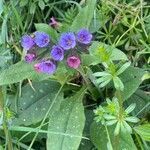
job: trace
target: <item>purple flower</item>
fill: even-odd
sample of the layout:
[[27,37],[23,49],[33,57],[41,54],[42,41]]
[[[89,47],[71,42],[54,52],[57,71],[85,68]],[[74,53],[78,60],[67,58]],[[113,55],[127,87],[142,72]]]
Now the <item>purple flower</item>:
[[89,44],[91,42],[92,38],[92,34],[86,29],[80,29],[80,30],[77,34],[77,40],[81,43],[85,44]]
[[35,40],[36,45],[42,48],[42,47],[46,47],[48,45],[50,41],[50,39],[49,35],[43,32],[35,32],[35,37],[34,42]]
[[50,18],[51,21],[50,24],[52,27],[56,28],[60,25],[59,24],[54,17]]
[[42,61],[34,65],[35,70],[38,72],[46,73],[49,74],[53,74],[56,70],[56,65],[50,60],[42,60]]
[[34,53],[28,53],[27,55],[26,53],[25,60],[25,61],[29,63],[33,62],[36,58],[36,54]]
[[22,36],[21,42],[21,46],[26,50],[27,50],[31,49],[34,45],[35,44],[33,38],[28,35],[23,35],[25,36]]
[[59,43],[59,44],[63,49],[68,50],[75,47],[76,46],[76,42],[74,33],[70,32],[66,33],[63,33],[60,38]]
[[51,55],[54,60],[59,61],[63,60],[64,56],[64,51],[60,46],[56,45],[57,46],[53,46],[51,51]]
[[67,63],[69,67],[76,69],[80,66],[81,61],[80,61],[79,57],[73,56],[67,58]]

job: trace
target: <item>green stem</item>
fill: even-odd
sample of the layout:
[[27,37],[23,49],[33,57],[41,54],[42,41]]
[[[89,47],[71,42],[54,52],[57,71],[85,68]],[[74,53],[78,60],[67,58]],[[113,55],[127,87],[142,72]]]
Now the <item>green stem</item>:
[[141,150],[145,150],[144,149],[142,145],[142,143],[139,137],[135,131],[134,133],[135,135],[140,147],[141,147]]
[[12,139],[11,141],[11,136],[8,129],[6,119],[5,121],[5,116],[3,122],[3,127],[6,139],[6,144],[8,144],[7,147],[8,145],[8,150],[13,150]]
[[119,137],[120,135],[119,134],[114,137],[115,141],[114,139],[115,143],[114,145],[115,149],[115,150],[119,150],[119,142],[120,138]]
[[93,89],[93,87],[91,83],[84,70],[81,65],[80,68],[76,70],[81,74],[82,78],[83,76],[83,80],[84,80],[86,85],[94,100],[96,101],[96,97],[94,93],[95,93]]
[[6,139],[6,145],[8,146],[8,150],[13,150],[13,148],[11,136],[7,126],[7,121],[6,112],[6,108],[4,106],[4,100],[3,91],[1,87],[0,88],[0,109],[3,114],[3,127]]
[[[120,90],[117,90],[116,92],[116,96],[118,100],[119,104],[119,117],[121,121],[123,114],[123,102],[122,95]],[[120,135],[119,133],[116,137],[115,135],[115,139],[116,145],[115,143],[116,149],[117,150],[119,150],[119,143],[120,137],[119,139]]]
[[119,90],[116,91],[116,96],[119,102],[119,116],[122,117],[123,113],[123,99],[122,98],[121,91]]

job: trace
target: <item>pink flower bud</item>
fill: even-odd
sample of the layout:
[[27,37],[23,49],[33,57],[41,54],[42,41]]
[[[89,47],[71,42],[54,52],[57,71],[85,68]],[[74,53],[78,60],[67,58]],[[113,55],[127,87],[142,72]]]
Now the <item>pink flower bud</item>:
[[56,28],[60,25],[59,24],[54,17],[50,18],[51,21],[50,24],[52,27]]
[[67,65],[72,68],[77,69],[80,65],[81,62],[79,57],[73,56],[69,57],[67,59]]

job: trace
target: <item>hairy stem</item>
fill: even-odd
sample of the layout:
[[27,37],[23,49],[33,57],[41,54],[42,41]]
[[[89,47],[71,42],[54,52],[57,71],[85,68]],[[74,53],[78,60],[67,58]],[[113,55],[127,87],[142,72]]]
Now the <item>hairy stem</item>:
[[94,100],[96,101],[95,91],[94,93],[94,91],[91,83],[84,70],[81,65],[79,69],[76,70],[81,74],[81,75],[83,79],[84,80],[87,87]]
[[119,116],[122,117],[123,113],[123,101],[121,93],[121,91],[119,90],[116,91],[116,96],[119,102],[119,110],[120,108],[119,112]]
[[3,127],[6,139],[6,145],[8,146],[8,150],[13,150],[13,148],[11,136],[8,129],[7,124],[6,109],[4,106],[4,97],[2,88],[0,86],[0,113],[3,113]]
[[[119,90],[116,91],[116,96],[118,100],[119,104],[119,117],[121,120],[123,113],[123,101],[121,93],[121,91]],[[116,145],[115,149],[118,150],[119,150],[119,144],[120,140],[119,142],[120,138],[120,134],[119,133],[116,137],[115,135],[115,144],[116,142],[115,147]]]

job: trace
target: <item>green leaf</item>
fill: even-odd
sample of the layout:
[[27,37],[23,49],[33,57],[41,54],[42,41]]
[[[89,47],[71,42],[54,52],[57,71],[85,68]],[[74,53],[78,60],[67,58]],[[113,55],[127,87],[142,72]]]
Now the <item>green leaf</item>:
[[[93,110],[87,109],[85,109],[85,116],[86,118],[85,125],[83,133],[84,136],[90,139],[90,127],[92,123],[94,118],[94,114]],[[93,143],[89,140],[85,139],[82,139],[81,144],[80,142],[79,150],[93,150],[91,149],[95,147],[94,146]],[[89,107],[90,108],[89,106],[85,106],[85,107]]]
[[102,26],[101,22],[97,19],[99,18],[93,18],[90,25],[89,29],[91,33],[97,32]]
[[134,130],[146,141],[150,141],[150,124],[145,124],[143,125],[142,125],[134,127]]
[[36,4],[34,3],[32,3],[30,7],[30,14],[34,14],[36,9]]
[[3,0],[1,0],[0,3],[0,17],[3,11],[4,6],[3,5]]
[[[35,90],[35,91],[33,90],[29,84],[28,84],[22,88],[22,95],[18,100],[18,116],[13,122],[14,125],[18,125],[22,124],[27,126],[33,124],[35,124],[42,120],[44,116],[49,108],[55,95],[58,91],[60,87],[60,84],[54,81],[43,81],[41,82],[33,82],[32,84]],[[59,102],[62,98],[63,100],[63,94],[60,94],[59,98]],[[58,102],[57,103],[57,104],[59,108]]]
[[[119,49],[112,47],[114,46],[104,44],[104,43],[96,41],[95,40],[89,48],[89,51],[90,55],[94,56],[93,55],[97,57],[99,61],[97,64],[102,62],[101,56],[98,55],[98,49],[100,48],[104,48],[106,50],[107,54],[111,55],[109,56],[111,60],[128,60],[127,56],[121,51]],[[107,57],[105,53],[103,53],[104,57]]]
[[91,22],[93,17],[95,7],[96,3],[96,0],[88,0],[87,2],[87,6],[83,7],[85,8],[80,9],[79,13],[78,14],[75,18],[70,28],[71,31],[75,31],[75,32],[81,29],[82,28],[89,28]]
[[122,82],[119,77],[117,77],[117,76],[113,78],[114,85],[117,90],[119,90],[123,91],[124,90],[124,86]]
[[136,104],[134,103],[130,105],[125,109],[125,113],[128,114],[134,110],[136,106]]
[[144,73],[144,70],[139,68],[133,67],[129,67],[128,69],[124,71],[124,73],[119,76],[119,77],[123,83],[125,88],[124,87],[123,96],[124,100],[128,99],[137,89],[142,82],[142,77]]
[[126,117],[125,120],[129,122],[136,123],[140,121],[137,117],[131,117],[133,116],[129,117]]
[[44,32],[50,35],[51,38],[54,43],[56,43],[58,38],[58,36],[57,31],[53,29],[50,25],[42,23],[37,23],[35,24],[36,30]]
[[98,58],[96,56],[87,54],[81,54],[82,65],[86,66],[95,65],[99,63],[100,62]]
[[42,11],[43,9],[44,11],[45,5],[45,4],[43,0],[39,0],[38,4]]
[[5,85],[19,82],[23,80],[29,78],[27,79],[32,79],[39,80],[43,78],[44,79],[48,78],[49,76],[50,78],[50,75],[44,74],[40,74],[35,71],[33,67],[33,64],[29,64],[23,61],[22,61],[18,62],[18,63],[11,66],[7,69],[1,72],[0,75],[0,85]]
[[1,32],[0,37],[1,37],[0,42],[1,44],[6,42],[8,38],[7,25],[8,15],[5,15],[4,19],[3,20],[1,28]]
[[108,140],[108,136],[109,136],[113,149],[116,150],[116,149],[121,150],[127,149],[128,150],[137,150],[137,149],[130,134],[126,133],[120,133],[118,139],[114,135],[114,128],[113,126],[109,127],[107,127],[108,131],[108,135],[106,129],[103,125],[102,125],[99,123],[93,122],[91,126],[90,132],[91,134],[91,139],[94,144],[98,150],[108,150],[107,146]]
[[138,116],[142,117],[147,115],[146,114],[150,111],[150,99],[148,95],[141,90],[137,90],[126,102],[125,100],[125,105],[129,106],[130,104],[135,103],[136,105],[135,109],[130,113],[134,116]]
[[113,78],[112,77],[109,73],[108,75],[103,76],[95,80],[96,84],[101,84],[102,82],[109,81]]
[[20,7],[22,7],[28,4],[28,0],[21,0],[19,4],[20,4]]
[[128,63],[123,64],[121,68],[118,70],[116,74],[119,75],[122,73],[130,66],[131,62],[126,62]]
[[85,122],[84,109],[82,102],[83,97],[85,93],[86,88],[83,88],[73,96],[64,100],[61,104],[60,109],[53,112],[50,117],[49,120],[49,124],[48,131],[53,132],[59,132],[64,134],[62,135],[61,133],[60,135],[48,134],[47,145],[47,150],[54,150],[58,149],[65,150],[77,150],[79,146],[80,142],[82,138],[82,134],[84,127]]

